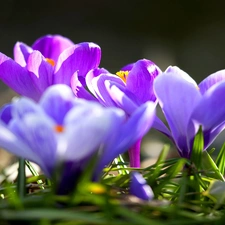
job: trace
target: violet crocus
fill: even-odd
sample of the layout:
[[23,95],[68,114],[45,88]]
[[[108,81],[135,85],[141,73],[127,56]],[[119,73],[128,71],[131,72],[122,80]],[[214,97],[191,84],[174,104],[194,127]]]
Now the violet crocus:
[[[123,109],[126,113],[128,117],[139,107],[143,104],[149,101],[155,104],[157,103],[155,95],[153,89],[153,82],[156,77],[162,72],[152,61],[146,59],[142,59],[137,61],[136,63],[130,64],[122,68],[117,74],[117,75],[109,73],[107,70],[99,68],[91,70],[86,76],[85,80],[88,89],[93,95],[99,102],[103,105],[107,107],[114,106]],[[81,98],[90,99],[89,94],[85,88],[81,83],[78,78],[76,72],[72,77],[71,81],[71,85],[74,92],[77,97]],[[140,167],[140,156],[141,138],[129,149],[130,165],[132,167]],[[156,116],[153,126],[157,128],[167,134],[169,133],[168,129],[165,126]]]
[[210,75],[198,85],[189,75],[177,67],[169,67],[164,73],[157,77],[154,83],[154,89],[171,131],[171,136],[181,156],[189,159],[191,156],[194,138],[201,125],[204,137],[204,149],[207,148],[224,128],[225,124],[225,102],[223,98],[225,91],[225,70],[222,70]]
[[124,153],[131,145],[148,131],[151,126],[154,119],[154,105],[147,103],[140,108],[128,119],[123,111],[117,108],[105,108],[98,103],[75,98],[70,86],[59,84],[47,88],[38,103],[28,98],[23,97],[9,105],[2,108],[0,115],[1,119],[0,124],[0,146],[10,152],[18,156],[34,162],[39,165],[44,173],[51,179],[59,165],[63,165],[63,170],[60,174],[58,193],[63,194],[67,193],[72,190],[77,180],[91,158],[95,154],[98,158],[96,166],[93,170],[93,179],[98,179],[102,172],[102,169],[112,161],[120,154]]
[[101,51],[99,46],[93,43],[86,42],[75,44],[68,39],[59,35],[48,35],[38,39],[31,47],[21,42],[17,42],[14,47],[14,60],[2,53],[0,53],[0,78],[3,82],[20,95],[26,96],[35,100],[38,101],[41,95],[46,88],[54,84],[65,84],[70,86],[71,77],[76,71],[81,81],[89,70],[93,69],[98,67],[101,59]]
[[131,175],[130,190],[130,194],[131,194],[143,200],[148,201],[152,200],[154,198],[154,194],[151,188],[147,183],[146,181],[140,173],[136,172],[132,172]]
[[[153,82],[156,77],[162,72],[152,61],[146,59],[142,59],[137,61],[137,62],[124,67],[116,74],[110,74],[106,69],[97,68],[92,70],[86,75],[85,80],[88,89],[101,104],[105,106],[113,106],[121,108],[128,114],[126,115],[131,115],[137,107],[148,101],[156,102],[156,98],[153,89]],[[76,96],[82,98],[86,98],[85,92],[84,88],[77,78],[76,72],[71,79],[71,85],[74,92]]]

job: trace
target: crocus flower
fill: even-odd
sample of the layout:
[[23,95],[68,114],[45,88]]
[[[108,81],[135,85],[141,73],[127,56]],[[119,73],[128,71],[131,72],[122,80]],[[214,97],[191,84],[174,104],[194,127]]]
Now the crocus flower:
[[95,171],[93,171],[93,176],[96,180],[102,172],[102,168],[109,163],[116,157],[124,152],[141,136],[147,132],[151,125],[154,118],[154,105],[147,103],[133,114],[128,120],[123,111],[116,108],[106,108],[97,103],[92,102],[75,98],[71,89],[66,85],[59,84],[51,86],[46,90],[38,103],[30,99],[23,97],[9,105],[1,109],[0,134],[0,147],[1,147],[18,156],[34,162],[39,165],[45,174],[51,178],[59,165],[64,165],[59,184],[59,193],[65,193],[73,188],[74,184],[92,156],[98,152],[99,159],[97,163]]
[[188,74],[176,67],[170,67],[155,80],[154,87],[157,98],[166,118],[171,131],[172,137],[176,145],[181,156],[186,158],[190,158],[192,150],[194,138],[201,124],[204,137],[204,150],[208,147],[220,132],[224,129],[225,119],[225,102],[223,98],[225,91],[225,70],[219,71],[209,76],[198,85]]
[[[123,68],[115,75],[108,72],[107,70],[99,68],[91,70],[86,76],[85,80],[87,86],[89,90],[99,101],[99,102],[105,106],[115,106],[121,108],[130,116],[136,108],[142,104],[148,101],[156,102],[156,98],[153,89],[153,82],[156,76],[157,76],[162,72],[154,63],[149,60],[144,59],[138,61]],[[71,84],[75,95],[81,98],[85,98],[84,90],[82,89],[82,85],[77,83],[79,83],[76,72],[71,79]]]
[[17,42],[14,48],[14,60],[1,53],[0,54],[0,78],[3,82],[20,95],[26,96],[35,100],[38,101],[41,95],[46,88],[54,84],[66,84],[70,86],[70,80],[73,73],[77,72],[79,78],[82,80],[88,71],[99,66],[101,55],[101,51],[99,46],[93,43],[86,42],[78,44],[73,44],[73,42],[66,38],[59,35],[47,35],[39,39],[30,47],[23,43]]
[[136,172],[132,172],[131,175],[130,192],[133,195],[143,200],[148,201],[153,199],[154,195],[154,194],[151,188],[147,183],[146,181],[140,173]]
[[[98,68],[90,71],[86,76],[86,84],[89,90],[94,96],[101,104],[107,107],[114,106],[123,109],[126,113],[128,117],[139,107],[143,104],[149,101],[156,103],[156,99],[155,95],[153,91],[153,82],[156,77],[162,72],[151,60],[143,59],[136,62],[137,63],[130,64],[121,69],[122,70],[116,74],[118,75],[110,74],[107,70]],[[141,137],[131,148],[129,151],[130,163],[130,167],[140,167],[140,153]],[[76,72],[71,79],[71,85],[74,92],[76,96],[81,98],[90,99],[89,95],[86,90],[80,82],[78,78]],[[170,133],[163,123],[156,117],[153,126],[167,134]]]

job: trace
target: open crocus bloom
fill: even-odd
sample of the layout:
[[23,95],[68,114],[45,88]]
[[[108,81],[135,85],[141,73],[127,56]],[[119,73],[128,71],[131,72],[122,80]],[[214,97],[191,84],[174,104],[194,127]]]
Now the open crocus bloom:
[[115,108],[105,108],[100,105],[101,104],[75,98],[71,89],[66,85],[59,84],[51,86],[46,90],[38,103],[30,99],[23,97],[9,105],[5,107],[1,110],[0,132],[0,147],[1,147],[18,156],[37,163],[48,177],[52,177],[57,167],[62,164],[64,169],[61,175],[60,189],[60,193],[65,193],[64,189],[69,190],[71,189],[90,158],[98,151],[98,161],[93,175],[96,179],[101,173],[104,166],[111,162],[116,157],[127,150],[133,143],[147,132],[151,125],[154,118],[154,105],[147,103],[140,108],[128,120],[122,110]]
[[86,42],[78,44],[73,44],[73,42],[66,38],[59,35],[47,35],[39,39],[30,47],[23,43],[17,42],[14,48],[14,60],[1,53],[0,54],[0,79],[7,85],[19,94],[33,99],[37,101],[46,88],[54,84],[65,84],[70,85],[71,76],[76,72],[81,80],[89,70],[99,67],[101,55],[101,51],[99,46],[93,43]]
[[[76,96],[80,98],[91,99],[96,99],[103,105],[107,107],[112,106],[120,108],[124,110],[129,117],[135,110],[143,104],[149,101],[156,104],[156,99],[155,95],[153,91],[153,82],[156,77],[161,73],[161,70],[150,60],[143,59],[124,67],[122,70],[115,75],[110,73],[104,69],[97,68],[90,71],[86,76],[85,80],[87,87],[93,96],[90,96],[81,82],[80,82],[76,73],[72,76],[71,83],[72,88]],[[130,160],[130,167],[140,167],[140,153],[141,137],[131,148],[129,152]],[[155,126],[163,131],[166,130],[165,133],[169,133],[167,129],[163,123],[156,118],[154,121],[154,126]]]
[[166,118],[171,131],[172,137],[178,149],[181,156],[186,158],[190,158],[192,150],[193,142],[195,136],[201,124],[204,136],[204,148],[206,149],[224,128],[225,122],[225,102],[222,98],[225,92],[225,70],[219,71],[209,76],[198,85],[196,83],[188,74],[176,67],[170,67],[155,80],[154,87],[157,98]]

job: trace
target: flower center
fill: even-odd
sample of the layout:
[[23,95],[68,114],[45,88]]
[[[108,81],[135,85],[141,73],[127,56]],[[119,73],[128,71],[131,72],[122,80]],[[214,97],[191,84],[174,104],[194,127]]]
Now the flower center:
[[55,66],[55,61],[53,59],[47,58],[46,59],[46,60],[50,65]]
[[129,71],[120,71],[115,74],[118,76],[126,83],[127,78],[129,73]]
[[56,125],[54,128],[54,130],[58,133],[60,133],[64,131],[64,127],[61,125]]

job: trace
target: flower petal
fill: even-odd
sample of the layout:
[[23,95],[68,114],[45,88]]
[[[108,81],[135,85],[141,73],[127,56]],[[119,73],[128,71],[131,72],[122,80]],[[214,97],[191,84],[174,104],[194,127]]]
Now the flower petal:
[[27,63],[28,58],[31,52],[32,54],[33,50],[33,49],[27,45],[21,42],[17,42],[14,47],[14,60],[23,67],[25,67]]
[[202,125],[203,129],[203,133],[207,136],[208,136],[205,140],[205,145],[208,146],[215,138],[221,131],[224,127],[225,119],[225,103],[222,97],[223,95],[224,97],[225,89],[225,81],[222,81],[214,85],[209,89],[206,91],[198,105],[195,108],[191,116],[192,122],[196,126]]
[[[149,130],[151,127],[154,121],[155,117],[155,110],[156,104],[153,103],[149,101],[145,103],[138,107],[136,111],[132,114],[122,130],[120,131],[124,134],[120,136],[120,141],[119,141],[121,146],[127,146],[126,148],[131,147],[128,145],[132,145],[142,138]],[[118,153],[122,155],[122,152]],[[132,132],[129,131],[132,129]]]
[[168,137],[172,139],[171,133],[164,123],[163,123],[156,115],[153,123],[152,128],[154,128],[164,134]]
[[38,89],[40,93],[43,93],[45,89],[53,83],[53,66],[49,64],[39,51],[33,51],[29,56],[27,62],[27,69],[30,73],[31,78],[32,78],[34,83]]
[[35,114],[41,114],[43,117],[44,113],[38,105],[37,103],[32,100],[28,98],[24,98],[24,97],[19,99],[15,102],[14,102],[11,108],[11,112],[12,118],[21,119],[25,116],[30,113]]
[[37,155],[34,153],[32,151],[23,141],[12,132],[9,130],[7,126],[0,121],[0,147],[3,148],[11,153],[23,158],[33,161],[39,164],[41,163],[41,162]]
[[111,162],[115,158],[120,154],[122,154],[126,151],[139,140],[148,132],[150,128],[153,123],[155,115],[155,106],[156,105],[151,102],[146,102],[146,103],[140,106],[131,116],[126,123],[122,126],[118,126],[117,129],[118,129],[116,133],[118,135],[114,137],[114,138],[113,142],[108,145],[104,151],[102,156],[96,168],[95,175],[95,179],[97,176],[97,174],[99,174],[103,168]]
[[130,71],[133,67],[135,63],[131,63],[129,64],[128,64],[121,68],[121,71]]
[[[41,114],[39,115],[30,113],[23,117],[23,119],[15,119],[10,122],[9,127],[16,135],[28,145],[30,149],[32,149],[33,153],[40,158],[39,165],[44,171],[48,176],[50,176],[56,164],[56,145],[57,147],[56,135],[54,131],[54,122],[49,118],[45,117]],[[30,159],[35,162],[37,160]]]
[[212,74],[203,80],[199,85],[200,90],[203,95],[210,87],[211,87],[215,84],[216,84],[221,81],[224,81],[225,79],[225,70],[221,70],[217,72]]
[[154,194],[151,188],[147,183],[146,181],[140,173],[136,172],[132,172],[131,175],[130,192],[133,195],[143,200],[148,201],[153,199],[154,195]]
[[76,72],[72,75],[71,80],[71,86],[74,93],[78,98],[82,98],[88,100],[97,101],[95,97],[94,99],[94,96],[93,96],[87,91],[79,80],[78,77],[78,73]]
[[137,102],[136,96],[134,96],[134,94],[127,90],[124,86],[116,84],[115,82],[110,82],[108,79],[105,83],[106,89],[107,87],[107,92],[110,96],[114,103],[113,104],[122,109],[129,115],[130,115],[137,109],[140,104],[141,103]]
[[12,104],[5,104],[0,110],[0,120],[4,122],[6,124],[10,123],[9,122],[12,118],[12,111],[11,113],[12,109]]
[[[188,130],[187,128],[189,119],[194,108],[199,102],[201,98],[201,92],[196,88],[195,84],[188,75],[183,76],[182,73],[176,73],[170,72],[172,73],[164,73],[157,77],[154,83],[154,87],[156,95],[159,101],[159,103],[164,113],[168,123],[175,142],[182,156],[187,157],[190,151],[189,146],[187,139],[187,134]],[[195,136],[194,132],[191,136]]]
[[156,99],[155,95],[153,91],[153,82],[156,76],[158,76],[161,72],[161,70],[152,62],[148,60],[144,59],[136,62],[133,66],[131,70],[128,75],[126,85],[128,90],[132,92],[139,100],[139,101],[143,103],[150,100],[151,101],[155,101]]
[[45,58],[48,58],[53,60],[56,62],[57,62],[59,55],[66,49],[74,45],[74,43],[70,40],[67,38],[60,35],[46,35],[36,40],[32,46],[33,49],[36,50],[40,51]]
[[[106,69],[102,68],[95,68],[97,69],[93,69],[88,72],[85,78],[86,84],[86,85],[91,93],[94,95],[95,93],[95,88],[97,87],[93,86],[92,81],[94,78],[100,76],[102,74],[106,74],[104,75],[108,74],[109,76],[111,75]],[[117,81],[120,82],[120,80]]]
[[92,93],[99,101],[99,102],[105,106],[116,106],[116,105],[109,94],[107,89],[106,86],[106,81],[113,82],[120,84],[124,86],[124,84],[120,78],[115,75],[109,74],[102,74],[91,79],[88,77],[92,75],[89,73],[88,72],[87,79],[87,86],[88,88]]
[[[67,143],[62,140],[62,144],[57,148],[59,149],[58,153],[60,158],[64,158],[67,160],[79,161],[88,156],[92,156],[92,153],[100,149],[101,145],[108,141],[107,139],[111,133],[112,129],[118,121],[124,120],[126,118],[122,110],[116,109],[104,108],[96,103],[92,103],[92,109],[90,112],[90,105],[86,109],[86,105],[81,106],[82,110],[76,107],[70,111],[65,119],[66,129],[64,133],[64,139],[67,140]],[[78,116],[77,110],[81,113],[83,113],[79,116],[84,116],[84,120],[77,122]]]
[[75,103],[74,104],[75,97],[71,89],[67,85],[59,84],[58,85],[54,85],[50,87],[45,91],[40,100],[40,106],[44,109],[45,113],[55,120],[55,121],[58,125],[62,125],[65,116],[68,112],[74,105]]
[[1,53],[0,54],[0,79],[8,86],[16,92],[21,95],[23,95],[32,98],[36,100],[40,97],[40,93],[36,86],[36,85],[31,77],[29,72],[24,68],[22,67],[13,60],[5,55]]
[[175,74],[181,77],[187,81],[187,82],[192,83],[195,87],[196,85],[196,89],[198,87],[196,82],[184,71],[179,68],[180,67],[174,66],[169,66],[165,71],[164,73],[168,73]]
[[99,66],[101,55],[101,51],[99,46],[93,43],[89,43],[85,42],[76,45],[72,47],[68,48],[63,52],[60,55],[56,65],[55,70],[54,83],[61,83],[66,84],[70,86],[71,82],[71,76],[77,71],[78,71],[78,75],[81,76],[85,77],[88,72],[92,69],[96,68]]

